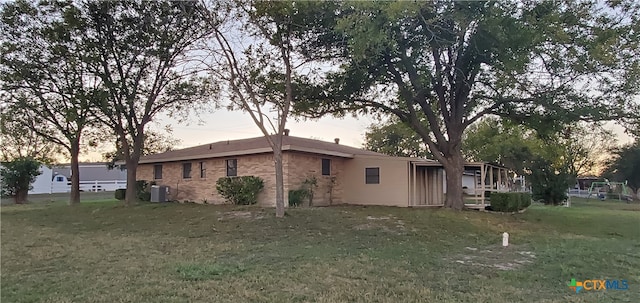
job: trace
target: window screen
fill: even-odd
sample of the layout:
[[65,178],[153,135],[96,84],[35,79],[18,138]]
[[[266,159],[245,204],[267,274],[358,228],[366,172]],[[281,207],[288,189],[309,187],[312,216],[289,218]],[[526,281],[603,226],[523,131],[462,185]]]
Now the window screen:
[[379,184],[380,182],[380,176],[379,169],[380,168],[377,167],[373,168],[365,168],[365,183],[368,184]]

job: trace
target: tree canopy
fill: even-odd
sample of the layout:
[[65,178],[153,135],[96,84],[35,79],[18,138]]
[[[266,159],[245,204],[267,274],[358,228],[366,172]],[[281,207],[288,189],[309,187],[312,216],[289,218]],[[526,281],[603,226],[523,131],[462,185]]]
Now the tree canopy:
[[314,42],[323,46],[317,52],[329,51],[341,65],[339,70],[327,77],[323,85],[300,98],[299,109],[311,117],[326,114],[342,115],[348,112],[382,112],[394,114],[418,134],[447,171],[448,192],[445,205],[454,208],[463,207],[461,179],[463,168],[462,141],[464,129],[487,114],[494,114],[527,124],[541,131],[548,129],[557,130],[565,122],[582,120],[631,119],[638,117],[638,104],[632,101],[639,89],[640,71],[640,4],[629,1],[607,2],[577,1],[512,2],[506,1],[437,2],[342,2],[335,11],[333,23],[324,23],[329,34],[320,36]]
[[0,47],[0,64],[2,89],[8,92],[10,97],[6,106],[21,118],[13,120],[24,128],[29,129],[42,138],[61,147],[71,157],[71,184],[70,205],[80,203],[79,172],[78,160],[81,148],[81,140],[88,128],[97,126],[91,112],[91,104],[103,96],[99,79],[90,72],[91,59],[86,51],[82,37],[86,28],[78,8],[69,2],[46,2],[32,3],[21,0],[14,3],[3,3],[0,25],[2,32],[2,43]]
[[640,190],[640,141],[636,140],[635,142],[613,150],[613,156],[607,164],[607,169],[604,171],[603,176],[608,178],[612,181],[625,182],[635,190]]
[[393,156],[406,157],[433,158],[428,149],[418,134],[405,124],[392,117],[386,123],[380,124],[374,124],[370,125],[365,134],[365,141],[364,145],[365,149]]
[[[200,73],[201,69],[198,64],[193,64],[198,57],[194,52],[197,44],[211,33],[210,26],[202,12],[201,3],[193,1],[172,2],[168,1],[88,1],[82,7],[89,28],[83,38],[87,52],[91,55],[94,62],[92,72],[101,79],[107,96],[92,107],[94,115],[116,135],[127,167],[127,184],[134,184],[136,180],[137,164],[144,148],[145,128],[159,113],[167,113],[179,116],[186,115],[190,110],[212,100],[213,94],[211,82]],[[136,200],[135,186],[128,186],[125,198],[126,205]]]

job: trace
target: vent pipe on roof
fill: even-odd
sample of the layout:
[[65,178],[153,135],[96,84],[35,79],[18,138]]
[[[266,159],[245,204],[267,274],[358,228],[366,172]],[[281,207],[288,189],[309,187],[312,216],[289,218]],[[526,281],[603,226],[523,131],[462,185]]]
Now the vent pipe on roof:
[[211,151],[212,147],[212,144],[209,144],[209,148]]
[[339,138],[335,138],[334,141],[336,144],[339,144],[340,139]]
[[290,130],[288,129],[284,129],[284,136],[289,136]]

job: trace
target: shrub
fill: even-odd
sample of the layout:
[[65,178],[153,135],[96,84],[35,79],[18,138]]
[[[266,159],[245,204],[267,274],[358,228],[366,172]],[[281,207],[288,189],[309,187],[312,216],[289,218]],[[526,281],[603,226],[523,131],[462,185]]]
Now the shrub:
[[532,199],[531,194],[526,192],[521,192],[523,193],[520,193],[521,204],[521,208],[523,209],[528,207],[531,205]]
[[547,160],[539,159],[533,162],[531,178],[533,197],[536,201],[541,201],[546,204],[558,205],[565,201],[568,197],[566,192],[569,185],[569,177],[565,170],[554,167],[553,163]]
[[156,182],[152,181],[153,182],[148,182],[145,180],[137,180],[136,183],[136,196],[138,200],[143,201],[150,201],[151,195],[150,190],[151,186],[156,184]]
[[29,157],[21,157],[12,161],[4,163],[2,167],[0,167],[1,192],[2,196],[13,197],[16,204],[17,203],[26,203],[28,192],[32,188],[31,184],[35,181],[36,177],[42,173],[39,171],[40,163],[36,160]]
[[506,212],[508,208],[508,196],[503,193],[492,193],[490,201],[491,205],[491,209],[495,211],[504,211]]
[[491,198],[491,208],[493,211],[506,212],[512,212],[521,210],[527,207],[531,204],[531,195],[528,193],[509,193],[493,192]]
[[[289,206],[312,206],[315,190],[318,186],[317,183],[317,179],[314,175],[305,179],[299,189],[289,191]],[[330,182],[335,182],[335,179]]]
[[308,191],[304,189],[299,189],[295,190],[289,190],[288,202],[290,207],[295,207],[299,206],[304,202],[302,201],[308,198]]
[[237,205],[247,205],[256,204],[259,192],[263,189],[264,183],[261,178],[253,176],[243,176],[239,177],[223,177],[217,180],[216,187],[218,193],[228,201]]
[[116,189],[115,194],[115,199],[120,200],[124,200],[125,198],[126,189]]

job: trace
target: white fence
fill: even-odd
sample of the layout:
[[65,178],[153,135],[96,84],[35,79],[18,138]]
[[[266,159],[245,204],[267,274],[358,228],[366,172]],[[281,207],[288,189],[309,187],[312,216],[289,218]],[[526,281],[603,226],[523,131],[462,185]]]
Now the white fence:
[[[589,190],[573,189],[569,189],[567,193],[570,196],[576,197],[589,198],[590,195]],[[595,196],[596,196],[596,194],[592,194]]]
[[[90,192],[109,191],[114,191],[118,189],[126,189],[127,181],[117,180],[111,181],[80,181],[80,191]],[[69,186],[69,192],[70,190],[70,183]]]

